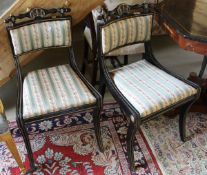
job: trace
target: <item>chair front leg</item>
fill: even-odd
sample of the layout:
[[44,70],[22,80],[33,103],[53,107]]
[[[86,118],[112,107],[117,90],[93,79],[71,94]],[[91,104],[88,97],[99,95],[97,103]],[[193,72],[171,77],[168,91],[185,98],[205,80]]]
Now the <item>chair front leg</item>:
[[103,141],[102,142],[101,132],[100,121],[101,109],[98,107],[99,108],[95,108],[93,112],[93,117],[94,123],[95,133],[98,145],[101,152],[104,152]]
[[191,101],[182,106],[180,111],[179,120],[179,128],[181,140],[184,142],[187,141],[186,138],[186,119],[188,112],[192,105],[195,101],[194,99],[193,101]]
[[[22,123],[21,125],[21,123],[17,118],[17,123],[22,135],[25,145],[27,151],[30,164],[31,171],[33,171],[37,170],[37,166],[36,168],[34,161],[33,154],[30,141],[29,138],[29,136],[27,130],[25,125],[24,127]],[[27,172],[30,173],[30,170]]]
[[133,150],[134,146],[134,143],[135,135],[139,126],[136,125],[138,124],[131,122],[130,123],[127,134],[127,153],[130,170],[133,171],[131,172],[135,171],[135,167],[134,163],[135,165],[134,158],[134,150],[133,152],[134,148]]

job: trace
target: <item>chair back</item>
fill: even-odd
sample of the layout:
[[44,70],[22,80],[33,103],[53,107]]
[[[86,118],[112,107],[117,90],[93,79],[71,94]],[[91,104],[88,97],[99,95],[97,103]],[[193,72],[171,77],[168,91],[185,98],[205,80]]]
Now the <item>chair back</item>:
[[[69,16],[65,17],[65,13],[69,12],[70,9],[62,8],[60,9],[33,9],[29,12],[18,16],[12,16],[6,20],[7,23],[11,22],[11,26],[7,27],[12,49],[14,56],[18,56],[31,51],[51,48],[62,47],[71,47],[71,19]],[[22,19],[27,18],[33,19],[27,21],[21,22],[17,24],[16,21],[18,19]],[[50,17],[47,16],[50,15]],[[54,17],[55,14],[55,19]]]
[[[110,20],[105,22],[103,25],[100,25],[100,39],[101,51],[103,55],[105,55],[110,52],[116,49],[120,48],[124,46],[131,45],[138,43],[144,43],[150,40],[152,31],[153,15],[152,13],[138,13],[128,15],[127,13],[123,14],[118,14],[118,17],[110,17]],[[115,10],[119,13],[119,12],[116,8]],[[137,6],[141,7],[143,6],[139,5]],[[114,15],[114,12],[111,13]]]

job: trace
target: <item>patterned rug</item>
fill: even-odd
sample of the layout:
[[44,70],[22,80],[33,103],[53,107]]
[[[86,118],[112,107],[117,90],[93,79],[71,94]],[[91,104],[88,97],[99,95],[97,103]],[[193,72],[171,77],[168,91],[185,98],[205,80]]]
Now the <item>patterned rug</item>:
[[[105,149],[104,153],[99,152],[96,141],[93,126],[91,111],[71,116],[65,116],[60,119],[58,118],[38,123],[34,123],[29,126],[30,136],[36,164],[41,168],[32,174],[37,175],[112,175],[131,175],[128,167],[126,153],[126,139],[127,123],[125,117],[121,114],[118,104],[105,104],[103,114],[103,119],[101,123],[103,140]],[[173,175],[177,174],[184,175],[207,175],[207,116],[199,114],[190,114],[188,122],[189,134],[194,134],[193,139],[184,144],[180,141],[178,129],[178,118],[170,119],[162,116],[143,125],[140,130],[136,135],[135,152],[136,165],[138,166],[136,174],[141,175]],[[0,175],[17,175],[20,173],[16,163],[9,151],[6,147],[4,143],[0,143]],[[15,122],[11,122],[11,130],[13,135],[22,159],[28,169],[28,159],[23,141]]]

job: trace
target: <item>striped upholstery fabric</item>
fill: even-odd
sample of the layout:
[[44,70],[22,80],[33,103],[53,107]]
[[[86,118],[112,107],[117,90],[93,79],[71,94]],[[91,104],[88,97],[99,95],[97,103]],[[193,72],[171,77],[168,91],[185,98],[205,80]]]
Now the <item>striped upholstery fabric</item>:
[[84,83],[81,80],[72,69],[69,65],[62,65],[61,66],[53,67],[45,69],[41,69],[36,71],[31,72],[25,77],[23,85],[23,118],[30,118],[41,115],[62,110],[67,109],[74,107],[77,107],[88,104],[92,104],[96,102],[96,100]]
[[70,46],[71,44],[71,25],[70,20],[61,20],[57,21],[52,21],[37,23],[25,26],[15,29],[11,30],[10,32],[14,49],[15,55],[19,55],[26,52],[38,49],[51,47],[60,46]]
[[178,102],[196,94],[197,90],[194,88],[170,75],[154,66],[145,60],[142,60],[137,62],[123,67],[112,71],[111,75],[115,83],[118,88],[128,100],[140,113],[142,118],[162,109],[164,109]]
[[152,15],[151,15],[146,16],[132,17],[130,18],[117,21],[113,21],[112,23],[107,25],[102,28],[102,50],[103,54],[106,54],[116,48],[119,47],[136,42],[144,42],[150,40],[151,36],[152,18]]
[[[108,56],[116,56],[129,55],[133,55],[143,53],[145,52],[144,45],[143,43],[139,43],[137,44],[131,45],[122,47],[114,50],[110,52],[107,54],[105,55]],[[92,40],[90,32],[90,30],[87,26],[84,31],[84,35],[91,49],[92,49]]]

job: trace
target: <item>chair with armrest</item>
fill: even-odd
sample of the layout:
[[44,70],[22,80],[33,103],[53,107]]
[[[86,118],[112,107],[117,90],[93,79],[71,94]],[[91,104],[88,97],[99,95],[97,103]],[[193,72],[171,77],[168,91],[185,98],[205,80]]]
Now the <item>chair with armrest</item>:
[[[140,127],[141,123],[145,122],[176,107],[181,106],[179,121],[180,136],[182,141],[186,140],[185,124],[187,112],[191,106],[198,98],[200,94],[200,87],[197,85],[183,78],[172,73],[162,66],[156,59],[153,54],[150,42],[151,38],[151,32],[153,17],[153,7],[148,4],[144,4],[140,5],[123,7],[119,6],[111,13],[109,13],[102,16],[104,22],[100,23],[98,26],[98,58],[100,66],[101,76],[100,91],[102,94],[105,83],[113,96],[120,105],[121,109],[128,120],[129,124],[127,135],[127,154],[131,170],[134,171],[134,162],[133,145],[136,131]],[[143,59],[136,62],[114,70],[110,70],[105,62],[105,56],[115,49],[138,43],[143,43],[145,47],[145,52],[143,56]],[[127,12],[121,9],[128,9]]]
[[[102,107],[102,99],[100,94],[89,83],[80,72],[76,64],[72,45],[71,26],[72,28],[71,18],[68,14],[71,10],[67,8],[50,9],[34,8],[28,12],[17,16],[12,16],[5,21],[9,24],[7,28],[8,34],[17,71],[18,90],[17,105],[17,122],[22,134],[28,154],[31,169],[34,170],[36,169],[28,133],[27,129],[27,125],[35,121],[43,121],[55,117],[60,117],[64,115],[83,111],[89,109],[93,109],[95,132],[98,144],[101,151],[103,150],[103,146],[101,138],[100,123],[99,124],[100,115],[100,111]],[[53,48],[55,49],[60,48],[66,48],[68,56],[69,63],[64,65],[60,65],[53,67],[36,70],[23,75],[22,67],[19,62],[20,56],[29,52],[46,49],[50,49]]]
[[[97,52],[97,24],[98,18],[102,13],[102,8],[100,7],[101,8],[94,9],[88,16],[85,21],[87,25],[86,26],[84,32],[84,58],[82,66],[82,72],[85,73],[86,65],[88,64],[92,64],[92,73],[91,78],[92,76],[91,82],[94,86],[97,82],[98,65]],[[131,55],[142,54],[144,51],[144,45],[142,44],[136,44],[134,45],[128,46],[118,49],[111,51],[113,52],[108,53],[106,59],[110,57],[111,64],[115,67],[125,65],[129,64],[128,63],[128,56]],[[122,64],[118,58],[119,56],[123,56],[124,57],[124,61]],[[90,50],[92,54],[91,53],[92,57],[90,58],[89,58],[89,50]]]
[[[91,12],[87,17],[85,20],[86,26],[84,32],[84,57],[82,67],[82,73],[85,73],[86,65],[91,64],[92,64],[92,73],[91,78],[92,76],[91,82],[93,86],[97,83],[96,79],[97,79],[98,66],[97,51],[97,22],[102,19],[98,18],[104,13],[103,10],[111,11],[116,7],[121,4],[126,4],[130,5],[141,4],[147,1],[141,0],[121,0],[123,1],[115,0],[111,1],[106,0],[104,6],[100,7],[98,7]],[[142,55],[144,52],[144,44],[142,43],[136,43],[138,44],[129,45],[124,47],[118,48],[108,53],[106,57],[104,58],[110,58],[111,64],[112,64],[114,68],[120,66],[127,65],[128,63],[128,56],[133,55]],[[147,0],[148,3],[154,4],[158,4],[159,1],[155,0]],[[120,59],[117,58],[120,57],[120,56],[124,58],[124,62],[122,63],[121,64]],[[89,49],[91,52],[91,59],[89,56]],[[158,28],[157,26],[154,27]]]

